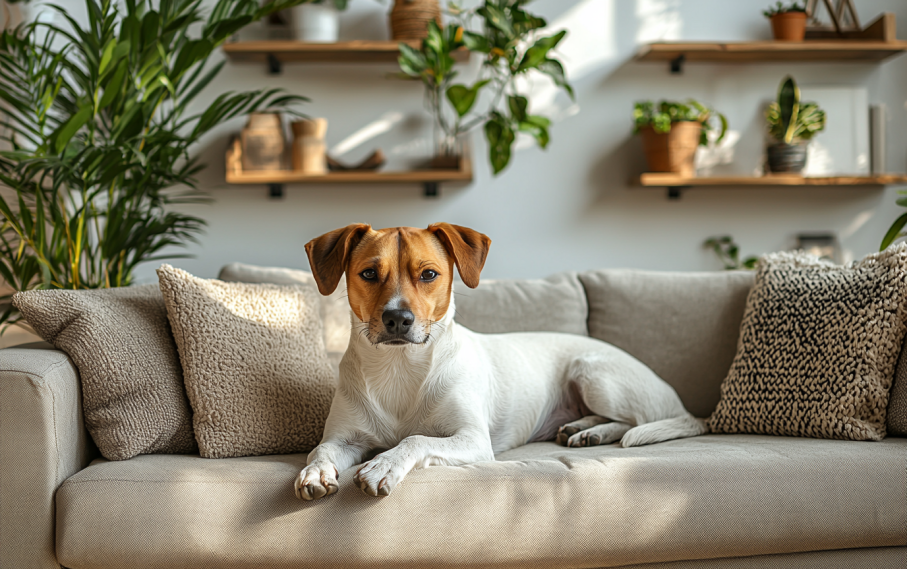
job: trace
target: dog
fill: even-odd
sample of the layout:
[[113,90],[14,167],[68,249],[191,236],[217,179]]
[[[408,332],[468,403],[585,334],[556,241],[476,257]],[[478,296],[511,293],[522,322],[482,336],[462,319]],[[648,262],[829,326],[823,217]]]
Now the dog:
[[389,496],[411,470],[436,465],[461,465],[494,460],[495,454],[536,441],[553,440],[572,448],[616,443],[629,447],[706,434],[706,424],[686,411],[675,390],[642,363],[618,348],[593,338],[557,333],[478,334],[454,322],[453,271],[455,265],[465,286],[476,288],[492,241],[476,230],[441,222],[424,229],[403,227],[374,230],[367,224],[353,224],[318,237],[305,246],[316,285],[323,296],[331,294],[346,274],[352,325],[350,344],[341,362],[339,380],[321,442],[308,456],[307,464],[295,481],[296,497],[309,501],[337,493],[339,473],[373,456],[358,469],[353,481],[369,496]]

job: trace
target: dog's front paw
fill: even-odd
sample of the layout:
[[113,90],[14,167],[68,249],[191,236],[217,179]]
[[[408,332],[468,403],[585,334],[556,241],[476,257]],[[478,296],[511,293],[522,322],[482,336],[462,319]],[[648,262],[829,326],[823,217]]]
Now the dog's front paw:
[[340,487],[337,479],[339,474],[335,466],[331,464],[317,464],[313,463],[302,470],[295,481],[295,490],[297,498],[310,501],[314,500],[336,493]]
[[394,459],[385,453],[362,465],[354,477],[354,481],[359,488],[367,494],[376,497],[389,495],[397,485],[401,482],[407,471]]

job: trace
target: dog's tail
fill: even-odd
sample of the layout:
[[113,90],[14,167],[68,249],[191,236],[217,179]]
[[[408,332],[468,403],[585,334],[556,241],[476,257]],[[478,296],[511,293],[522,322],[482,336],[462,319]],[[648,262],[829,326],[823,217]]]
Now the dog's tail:
[[704,420],[696,418],[689,414],[686,415],[639,425],[626,432],[620,442],[622,447],[631,447],[656,443],[676,439],[698,436],[710,432]]

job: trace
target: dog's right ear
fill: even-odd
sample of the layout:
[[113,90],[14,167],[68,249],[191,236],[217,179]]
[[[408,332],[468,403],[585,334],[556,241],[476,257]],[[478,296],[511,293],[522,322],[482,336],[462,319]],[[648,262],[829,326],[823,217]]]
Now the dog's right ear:
[[345,227],[327,233],[308,242],[305,246],[311,269],[320,293],[326,296],[335,291],[344,272],[351,253],[360,242],[364,234],[371,230],[371,226],[367,224],[352,224]]

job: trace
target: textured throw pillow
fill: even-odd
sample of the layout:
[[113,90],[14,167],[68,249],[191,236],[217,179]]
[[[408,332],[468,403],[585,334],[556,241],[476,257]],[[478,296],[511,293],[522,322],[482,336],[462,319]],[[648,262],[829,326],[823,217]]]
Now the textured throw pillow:
[[313,286],[233,283],[197,278],[183,271],[164,264],[157,272],[183,369],[186,388],[194,413],[194,429],[201,456],[213,458],[304,452],[319,444],[333,394],[333,377],[325,355],[317,292]]
[[79,370],[86,427],[104,457],[110,460],[124,460],[140,454],[157,453],[194,453],[197,449],[192,430],[191,410],[186,397],[178,354],[169,327],[165,305],[156,284],[138,287],[92,290],[54,290],[19,292],[12,300],[31,326],[41,337],[69,355]]
[[776,253],[759,260],[755,285],[748,298],[736,356],[721,389],[721,399],[708,423],[713,432],[767,434],[857,440],[880,440],[886,435],[886,410],[895,367],[907,326],[907,245],[898,245],[847,266],[838,266],[801,253]]
[[894,381],[891,389],[887,414],[887,435],[893,436],[907,437],[907,341],[905,341],[900,354],[896,369]]

